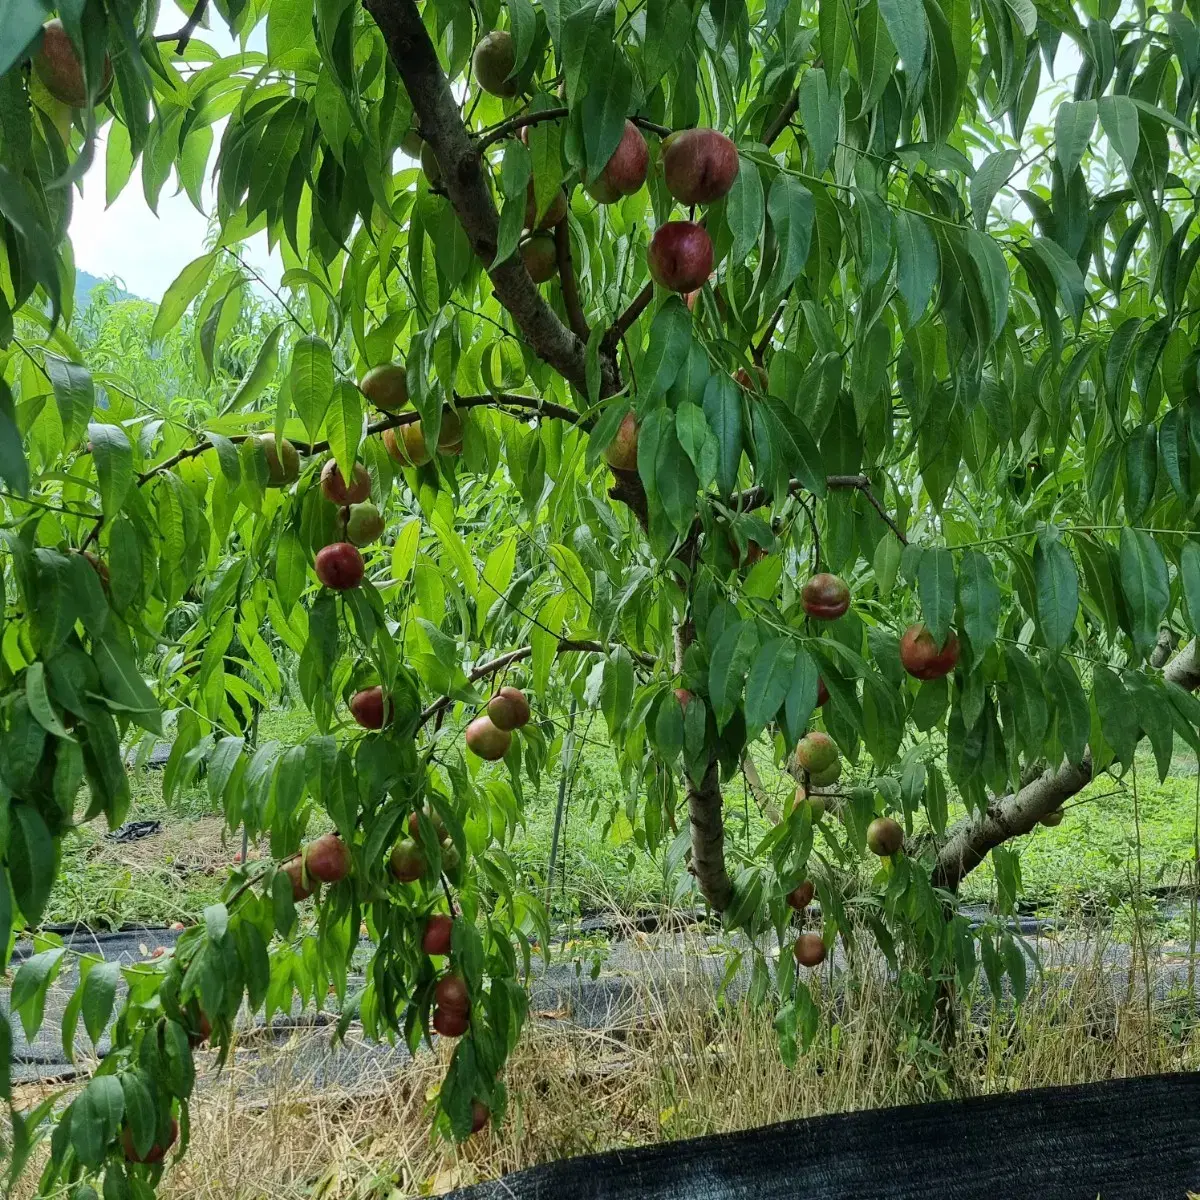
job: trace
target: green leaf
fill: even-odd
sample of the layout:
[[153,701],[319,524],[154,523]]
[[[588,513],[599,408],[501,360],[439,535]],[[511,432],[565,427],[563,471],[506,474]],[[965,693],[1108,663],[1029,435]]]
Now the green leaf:
[[57,322],[61,311],[61,284],[54,244],[40,220],[22,181],[6,166],[0,165],[0,216],[5,217],[19,236],[18,244],[28,276],[43,288],[50,299],[52,321]]
[[21,496],[27,495],[29,486],[29,470],[22,444],[22,436],[17,423],[12,394],[7,383],[0,376],[0,479],[8,489]]
[[1070,638],[1078,608],[1078,579],[1074,560],[1064,544],[1051,534],[1042,534],[1038,539],[1034,553],[1034,571],[1038,622],[1045,642],[1053,650],[1061,650]]
[[45,676],[45,664],[41,661],[35,661],[25,671],[25,690],[30,712],[38,723],[51,734],[69,741],[75,740],[66,729],[54,709],[47,690]]
[[751,658],[759,643],[753,622],[738,621],[725,629],[713,649],[710,661],[708,683],[709,696],[718,730],[724,729],[731,719],[740,699]]
[[58,857],[56,845],[40,813],[30,805],[18,804],[11,809],[8,857],[8,867],[14,901],[28,925],[37,926],[48,898],[57,877]]
[[325,416],[325,425],[331,449],[344,479],[350,479],[361,442],[363,427],[363,397],[357,386],[348,380],[338,380],[334,389],[331,402]]
[[585,182],[592,182],[605,167],[615,151],[623,136],[626,118],[632,104],[633,74],[623,52],[618,47],[610,60],[610,69],[602,80],[593,79],[583,100],[581,118],[586,168]]
[[89,972],[82,985],[82,1001],[81,1010],[85,1029],[93,1044],[98,1043],[105,1031],[111,1018],[115,1000],[117,984],[120,978],[120,963],[115,960],[96,964]]
[[716,478],[718,455],[717,439],[709,427],[702,408],[684,400],[676,410],[676,432],[678,439],[695,468],[700,488],[707,488]]
[[782,296],[803,270],[809,256],[814,216],[814,205],[812,193],[792,176],[780,172],[772,183],[767,201],[767,209],[778,247],[778,262],[772,282],[772,295]]
[[750,161],[743,159],[725,203],[726,220],[733,237],[731,255],[735,261],[742,261],[756,245],[763,227],[764,217],[764,201],[761,177],[757,165]]
[[1132,430],[1125,444],[1125,484],[1126,516],[1132,520],[1140,519],[1152,501],[1157,481],[1158,454],[1157,449],[1157,432],[1152,424],[1147,423]]
[[822,60],[831,77],[837,78],[846,62],[849,49],[851,33],[849,7],[844,0],[818,0],[818,25]]
[[1098,104],[1098,113],[1102,129],[1129,172],[1133,171],[1140,140],[1139,120],[1137,106],[1126,94],[1100,97]]
[[114,1075],[100,1075],[93,1078],[71,1107],[70,1132],[71,1144],[83,1166],[97,1167],[102,1163],[109,1147],[117,1137],[124,1114],[124,1094],[119,1080]]
[[162,727],[159,706],[153,694],[147,686],[130,651],[113,637],[107,636],[95,642],[93,656],[104,688],[112,707],[127,715],[152,732],[161,733]]
[[64,948],[58,947],[42,951],[27,958],[17,971],[13,981],[10,999],[11,1010],[20,1017],[26,1038],[31,1041],[35,1038],[43,1022],[45,1001],[48,989],[60,970],[62,960],[66,952]]
[[756,400],[756,409],[770,418],[771,440],[784,465],[790,473],[798,477],[803,485],[816,496],[823,497],[826,492],[826,475],[819,449],[802,420],[777,398],[769,395]]
[[1055,718],[1058,737],[1069,760],[1076,765],[1082,761],[1090,730],[1090,710],[1087,699],[1070,659],[1056,655],[1047,665],[1044,679]]
[[537,24],[536,14],[530,0],[505,0],[508,10],[514,46],[515,65],[513,73],[519,75],[526,62],[533,45]]
[[157,1113],[152,1092],[142,1072],[137,1070],[125,1070],[119,1076],[124,1098],[124,1123],[129,1129],[135,1151],[141,1156],[145,1156],[154,1144],[156,1137]]
[[[688,533],[695,517],[699,481],[694,467],[677,435],[674,422],[667,421],[662,425],[656,446],[653,466],[654,490],[663,509],[677,532],[683,537]],[[639,469],[641,469],[641,455],[639,451]]]
[[111,520],[121,508],[133,482],[133,470],[132,449],[125,431],[120,426],[93,423],[87,426],[100,488],[102,508],[105,517]]
[[188,308],[204,288],[218,259],[218,253],[213,251],[194,260],[185,266],[164,294],[151,329],[151,341],[160,341],[176,326]]
[[998,634],[1001,608],[999,591],[989,558],[979,550],[970,549],[963,553],[959,568],[959,590],[964,620],[964,628],[975,656],[980,657],[996,640]]
[[936,764],[927,762],[926,767],[925,784],[923,800],[930,824],[934,831],[939,837],[945,834],[948,816],[948,798],[945,782]]
[[648,345],[641,362],[638,374],[645,396],[650,397],[665,393],[671,386],[687,358],[691,343],[691,316],[680,296],[670,296],[655,315],[651,326]]
[[[293,350],[289,378],[291,401],[311,440],[316,441],[332,397],[334,386],[334,372],[332,356],[329,346],[319,337],[307,334],[297,342]],[[283,430],[276,430],[278,436]]]
[[909,326],[918,322],[928,306],[938,274],[939,255],[936,240],[921,215],[905,210],[898,210],[893,213],[894,232],[897,250],[897,286],[905,305]]
[[1129,611],[1134,645],[1140,657],[1147,658],[1155,646],[1160,621],[1165,613],[1169,599],[1169,580],[1166,562],[1161,550],[1151,535],[1143,530],[1126,527],[1121,530],[1119,555],[1121,588]]
[[1043,237],[1033,238],[1031,249],[1052,277],[1065,307],[1073,318],[1077,333],[1082,322],[1084,306],[1086,301],[1086,290],[1083,276],[1078,265],[1057,243]]
[[46,355],[46,369],[51,379],[63,429],[64,445],[73,446],[81,436],[89,421],[94,405],[94,388],[91,373],[85,366],[64,360],[52,355]]
[[880,198],[873,193],[855,188],[854,192],[855,200],[855,211],[858,218],[860,237],[860,269],[864,283],[869,286],[877,282],[885,273],[890,263],[892,244],[892,225],[888,208]]
[[789,638],[777,637],[769,640],[761,646],[750,669],[747,681],[745,715],[748,737],[752,737],[774,719],[790,688],[796,655],[795,643]]
[[277,324],[266,336],[261,346],[254,366],[249,373],[244,376],[238,387],[222,411],[226,413],[238,412],[251,406],[275,375],[278,367],[279,358],[278,347],[284,327],[282,322]]
[[5,74],[19,59],[39,32],[48,14],[47,9],[37,0],[0,0],[0,75]]
[[924,622],[939,646],[945,643],[952,623],[955,600],[955,572],[953,556],[949,550],[942,548],[928,548],[922,553],[918,568],[918,589]]
[[730,376],[716,372],[709,378],[704,391],[702,404],[707,423],[715,436],[717,449],[716,482],[722,494],[727,495],[736,487],[742,451],[742,391]]
[[819,175],[825,170],[836,145],[839,121],[840,94],[831,94],[825,71],[819,67],[812,67],[807,70],[802,78],[798,91],[799,114],[809,140],[813,173]]
[[1200,542],[1189,540],[1183,544],[1180,559],[1180,573],[1189,624],[1194,635],[1200,632]]
[[879,10],[910,81],[920,77],[924,69],[928,40],[927,20],[921,0],[879,0]]
[[1132,764],[1137,742],[1140,736],[1136,710],[1132,700],[1118,674],[1098,663],[1093,669],[1093,693],[1103,735],[1120,761],[1127,766]]
[[1075,102],[1064,101],[1057,106],[1055,121],[1055,155],[1064,177],[1069,177],[1082,160],[1083,153],[1089,143],[1098,115],[1097,102],[1092,99]]
[[985,230],[990,207],[1001,187],[1006,185],[1020,159],[1020,150],[1009,149],[989,154],[979,166],[971,180],[970,195],[972,213],[978,230]]
[[1049,719],[1049,712],[1042,683],[1033,664],[1021,649],[1007,645],[1004,650],[1008,687],[1016,726],[1027,761],[1042,756],[1043,743]]

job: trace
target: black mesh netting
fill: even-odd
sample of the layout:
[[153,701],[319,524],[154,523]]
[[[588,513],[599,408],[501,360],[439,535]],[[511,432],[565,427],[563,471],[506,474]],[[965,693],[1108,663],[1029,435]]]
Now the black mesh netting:
[[1031,1091],[984,1098],[826,1116],[743,1132],[557,1161],[451,1194],[459,1200],[773,1200],[1095,1200],[1180,1200],[1200,1186],[1200,1074],[1179,1074]]

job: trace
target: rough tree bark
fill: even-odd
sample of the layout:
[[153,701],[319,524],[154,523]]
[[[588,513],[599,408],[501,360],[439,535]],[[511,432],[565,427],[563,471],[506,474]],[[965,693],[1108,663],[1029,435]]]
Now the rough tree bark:
[[[538,355],[585,395],[587,391],[584,343],[556,316],[533,283],[519,255],[510,256],[504,263],[492,264],[497,245],[499,219],[478,147],[464,126],[451,88],[414,0],[364,0],[364,9],[371,14],[383,34],[391,56],[413,104],[422,138],[430,145],[441,168],[446,193],[473,248],[487,268],[497,297]],[[602,363],[604,394],[612,394],[620,386]]]
[[[968,873],[981,863],[991,849],[1017,836],[1030,832],[1040,819],[1055,810],[1089,783],[1092,777],[1092,763],[1089,751],[1078,765],[1067,763],[1046,771],[1015,793],[994,799],[984,814],[965,818],[951,829],[939,853],[932,879],[935,886],[954,892]],[[1200,688],[1200,643],[1192,641],[1167,665],[1163,677],[1169,682],[1190,691]]]

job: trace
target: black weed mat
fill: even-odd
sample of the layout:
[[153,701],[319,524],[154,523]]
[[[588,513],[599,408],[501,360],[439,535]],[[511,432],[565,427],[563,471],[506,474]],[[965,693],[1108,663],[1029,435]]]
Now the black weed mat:
[[450,1194],[458,1200],[786,1200],[1098,1200],[1181,1200],[1200,1185],[1200,1074],[1181,1074],[1030,1091],[999,1096],[820,1117],[741,1132],[553,1162]]
[[[583,1029],[610,1030],[638,1027],[684,994],[717,996],[728,964],[729,939],[707,933],[703,922],[686,927],[669,927],[652,936],[634,930],[630,936],[618,936],[580,945],[577,958],[556,952],[550,966],[535,956],[530,984],[531,1013],[535,1020],[562,1021]],[[47,993],[44,1023],[35,1038],[26,1041],[19,1020],[12,1020],[14,1077],[19,1080],[67,1078],[87,1069],[91,1055],[104,1056],[109,1046],[106,1034],[94,1048],[77,1029],[75,1065],[68,1061],[61,1043],[61,1019],[76,981],[75,967],[69,963]],[[180,933],[167,928],[140,928],[105,934],[80,928],[63,932],[65,944],[76,953],[95,954],[127,966],[173,946]],[[275,1018],[268,1027],[247,1017],[242,1029],[242,1044],[257,1047],[251,1053],[288,1041],[297,1031],[328,1022],[328,1015],[301,1011],[298,1004],[292,1013]],[[1104,953],[1104,981],[1116,1004],[1126,992],[1130,961],[1128,947],[1112,943]],[[1157,999],[1186,995],[1187,967],[1183,960],[1163,963],[1153,980]],[[332,1044],[332,1030],[321,1031],[320,1040],[330,1056],[319,1072],[338,1074],[344,1049]],[[725,995],[735,999],[749,985],[749,958],[727,985]],[[355,992],[371,950],[365,940],[358,950],[349,990]],[[363,1042],[345,1070],[353,1074],[355,1061],[365,1069],[374,1052]],[[1043,982],[1056,988],[1069,984],[1070,971],[1048,973]],[[13,971],[32,950],[32,943],[22,939],[14,949]],[[1072,954],[1087,955],[1088,947],[1065,944],[1055,950],[1069,964]],[[375,1055],[380,1063],[395,1064],[398,1051],[383,1044]],[[980,1020],[986,1019],[990,999],[978,999]],[[8,990],[0,988],[0,1011],[8,1011]],[[834,953],[835,969],[845,965],[840,947]],[[323,1054],[316,1039],[309,1039],[311,1054]],[[1039,986],[1031,966],[1031,983]]]

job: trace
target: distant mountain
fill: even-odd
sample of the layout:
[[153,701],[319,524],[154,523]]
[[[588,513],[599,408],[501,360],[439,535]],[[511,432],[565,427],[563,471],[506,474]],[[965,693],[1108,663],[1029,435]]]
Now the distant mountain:
[[141,299],[122,289],[113,277],[102,279],[77,268],[76,273],[75,298],[75,312],[81,312],[87,307],[93,289],[101,284],[108,284],[114,286],[113,298],[118,300]]

